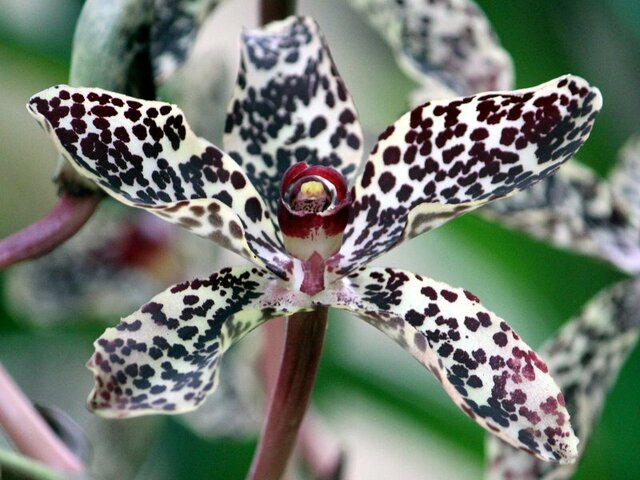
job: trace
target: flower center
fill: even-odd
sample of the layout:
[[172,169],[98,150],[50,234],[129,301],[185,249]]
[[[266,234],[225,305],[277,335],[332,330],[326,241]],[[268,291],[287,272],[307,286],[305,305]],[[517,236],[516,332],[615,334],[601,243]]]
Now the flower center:
[[[342,244],[342,239],[349,217],[352,200],[344,177],[333,168],[321,166],[309,166],[305,162],[292,165],[285,173],[282,180],[280,200],[278,206],[278,219],[285,246],[290,255],[304,262],[306,284],[314,284],[307,289],[312,292],[324,288],[320,278],[324,273],[324,261],[338,252]],[[315,280],[311,281],[311,271],[315,272]],[[316,270],[321,269],[320,275]]]
[[309,180],[303,179],[293,186],[289,196],[289,203],[294,211],[305,213],[319,213],[328,209],[335,199],[335,188],[332,193],[322,180],[316,179]]

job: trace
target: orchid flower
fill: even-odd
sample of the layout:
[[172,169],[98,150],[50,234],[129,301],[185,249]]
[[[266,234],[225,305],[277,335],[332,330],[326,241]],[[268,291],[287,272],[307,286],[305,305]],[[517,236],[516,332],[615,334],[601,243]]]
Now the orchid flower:
[[564,76],[533,88],[509,92],[494,92],[424,104],[403,116],[384,131],[358,173],[363,141],[355,109],[314,20],[292,17],[243,34],[241,67],[228,111],[223,150],[194,135],[177,107],[162,102],[144,101],[95,88],[53,87],[32,97],[27,108],[50,134],[58,150],[80,171],[121,202],[149,211],[252,260],[253,266],[230,268],[170,287],[95,341],[96,351],[88,364],[97,379],[88,406],[108,418],[195,410],[215,390],[222,354],[248,332],[272,318],[329,306],[350,311],[392,338],[435,375],[454,402],[477,423],[507,441],[545,460],[572,462],[577,446],[562,395],[550,376],[544,363],[501,318],[483,307],[475,295],[411,272],[365,265],[400,243],[488,202],[514,193],[550,175],[586,141],[601,103],[600,93],[578,77]]

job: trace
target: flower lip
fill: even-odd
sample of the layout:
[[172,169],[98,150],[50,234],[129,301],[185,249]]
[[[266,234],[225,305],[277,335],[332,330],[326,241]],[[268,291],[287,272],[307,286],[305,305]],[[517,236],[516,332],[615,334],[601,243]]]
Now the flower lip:
[[348,222],[352,200],[345,178],[337,171],[330,167],[314,165],[310,166],[304,162],[292,165],[285,173],[281,185],[278,209],[278,219],[288,252],[298,258],[306,260],[316,251],[325,259],[337,252],[341,246],[342,236]]

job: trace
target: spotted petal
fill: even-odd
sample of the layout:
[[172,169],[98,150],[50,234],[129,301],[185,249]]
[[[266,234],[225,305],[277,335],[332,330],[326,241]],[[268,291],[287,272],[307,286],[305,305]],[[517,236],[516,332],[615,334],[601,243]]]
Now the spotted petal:
[[346,176],[354,173],[362,158],[362,133],[353,102],[336,68],[325,40],[316,22],[308,17],[290,17],[283,21],[272,23],[263,29],[244,32],[242,39],[242,59],[235,89],[229,107],[223,146],[244,168],[269,205],[272,213],[276,212],[281,176],[294,162],[305,161],[312,165],[324,165],[334,167]]
[[635,225],[640,225],[640,135],[637,135],[626,142],[620,153],[619,158],[611,174],[611,187],[614,192],[626,204]]
[[153,65],[154,75],[157,81],[165,80],[169,76],[185,61],[195,40],[198,31],[207,16],[222,0],[155,0],[154,18],[150,28],[150,53]]
[[157,413],[180,413],[196,409],[216,387],[221,356],[231,345],[260,324],[273,317],[288,315],[304,309],[278,281],[266,271],[253,267],[226,268],[208,277],[176,285],[158,295],[136,312],[122,320],[117,327],[108,329],[95,343],[95,352],[88,365],[95,375],[96,384],[89,398],[89,407],[101,415],[111,417],[123,417]]
[[[640,280],[630,280],[618,284],[600,293],[588,304],[580,315],[571,321],[548,343],[540,351],[541,356],[547,359],[549,370],[564,392],[567,409],[571,414],[576,435],[580,438],[579,451],[581,455],[585,451],[590,435],[604,405],[607,393],[613,384],[625,359],[637,342],[640,331]],[[499,480],[569,479],[573,474],[577,465],[555,465],[542,462],[494,438],[488,438],[489,461],[487,478]]]
[[406,114],[382,133],[355,185],[354,216],[345,234],[345,242],[338,260],[339,274],[344,274],[382,254],[400,242],[432,229],[451,219],[488,202],[517,192],[550,175],[586,141],[601,105],[600,92],[578,77],[564,76],[533,88],[509,92],[492,92],[453,100],[429,102]]
[[[483,12],[471,0],[443,0],[427,2],[423,0],[410,0],[399,2],[384,0],[350,0],[351,4],[361,12],[392,48],[401,67],[407,74],[425,87],[436,79],[459,95],[468,95],[483,91],[506,90],[513,88],[513,66],[510,56],[501,46],[498,38]],[[423,88],[420,95],[435,98],[432,90]],[[439,89],[437,96],[441,96],[444,90]]]
[[123,203],[148,210],[170,222],[182,225],[199,235],[210,239],[283,276],[289,260],[281,250],[281,245],[268,211],[258,193],[234,160],[216,147],[193,133],[185,121],[182,111],[174,105],[153,101],[144,101],[99,89],[56,86],[33,96],[28,105],[30,112],[49,133],[58,149],[82,175],[97,183],[108,193]]
[[70,77],[70,83],[75,86],[90,85],[144,98],[153,98],[157,87],[165,81],[186,59],[194,43],[197,32],[206,16],[222,0],[156,0],[143,2],[132,0],[119,1],[87,0],[84,4],[75,32]]
[[[526,190],[500,202],[494,202],[479,210],[480,215],[504,225],[527,233],[535,237],[552,243],[557,246],[603,259],[623,270],[634,272],[640,271],[640,233],[636,227],[634,218],[627,202],[615,192],[613,186],[590,169],[572,160],[556,174]],[[624,178],[633,178],[631,172]]]
[[466,291],[407,272],[393,269],[367,268],[342,279],[342,288],[335,295],[334,306],[351,311],[395,340],[417,360],[432,372],[458,407],[484,428],[515,446],[532,452],[541,459],[563,462],[571,461],[576,454],[577,440],[573,433],[560,391],[547,371],[547,367],[505,322],[482,306],[474,295]]

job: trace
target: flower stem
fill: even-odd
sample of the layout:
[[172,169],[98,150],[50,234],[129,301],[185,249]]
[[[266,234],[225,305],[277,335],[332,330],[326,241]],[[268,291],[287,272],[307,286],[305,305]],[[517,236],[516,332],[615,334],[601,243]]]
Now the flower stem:
[[280,370],[267,412],[260,439],[251,467],[248,480],[275,480],[281,478],[285,469],[308,405],[321,354],[327,322],[327,307],[319,307],[314,311],[297,313],[287,319],[285,343]]
[[261,24],[264,25],[270,22],[283,19],[295,13],[295,0],[262,0],[261,5],[260,16]]
[[84,468],[81,462],[54,433],[35,409],[29,400],[6,371],[0,364],[0,425],[18,450],[25,455],[37,460],[57,470],[74,474],[79,474],[83,472]]
[[11,451],[0,449],[0,471],[6,473],[8,478],[12,474],[11,478],[27,478],[33,480],[65,480],[65,478],[61,473],[52,470],[48,468],[40,462],[28,458]]
[[72,236],[84,225],[94,212],[102,196],[94,193],[79,196],[68,193],[64,193],[52,210],[44,218],[20,231],[0,241],[0,270],[14,263],[28,259],[36,258],[50,252]]

